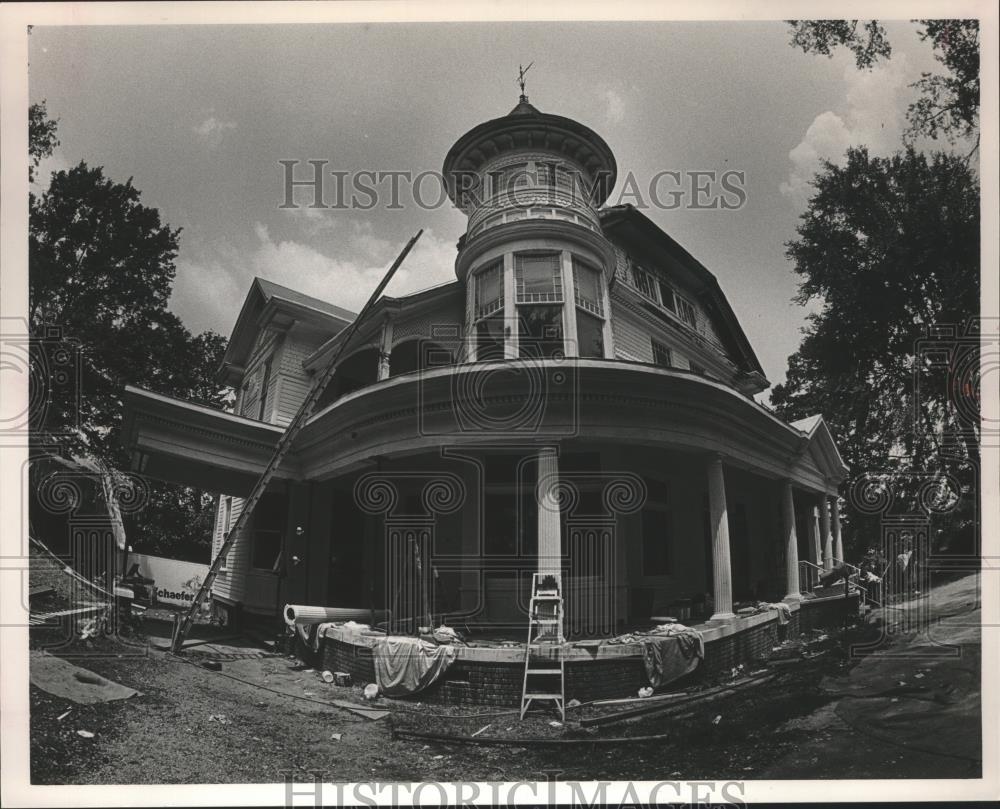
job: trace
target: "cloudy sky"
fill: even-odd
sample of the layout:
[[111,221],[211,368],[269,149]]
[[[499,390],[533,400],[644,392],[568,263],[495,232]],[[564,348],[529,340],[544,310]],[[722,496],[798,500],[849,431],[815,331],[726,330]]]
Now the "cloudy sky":
[[228,335],[252,277],[256,274],[352,309],[360,307],[404,242],[421,226],[426,232],[389,290],[397,294],[452,280],[456,241],[464,230],[465,216],[449,207],[421,210],[403,194],[401,209],[281,211],[284,161],[327,160],[331,170],[437,172],[450,146],[470,127],[508,112],[517,101],[516,66],[533,61],[527,90],[537,108],[580,120],[601,134],[616,153],[620,176],[630,172],[644,185],[659,171],[736,170],[746,174],[747,203],[739,210],[647,210],[649,216],[716,274],[773,384],[783,380],[787,358],[798,344],[806,310],[791,303],[797,284],[782,244],[792,236],[820,158],[839,159],[849,144],[865,144],[881,155],[898,148],[912,81],[937,65],[909,22],[888,24],[894,57],[874,73],[859,72],[845,53],[828,60],[790,48],[785,23],[651,23],[469,24],[35,28],[31,37],[30,91],[33,102],[46,99],[50,115],[59,119],[60,147],[39,176],[84,160],[120,182],[132,176],[145,204],[158,208],[165,222],[183,228],[172,307],[193,331],[212,329]]

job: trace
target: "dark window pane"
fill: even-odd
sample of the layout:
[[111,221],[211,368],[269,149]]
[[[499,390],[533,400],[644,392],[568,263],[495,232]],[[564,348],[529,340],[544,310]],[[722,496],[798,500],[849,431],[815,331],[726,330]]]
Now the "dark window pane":
[[522,306],[517,308],[520,327],[519,349],[521,357],[547,358],[564,355],[562,327],[562,306]]
[[669,511],[648,508],[643,510],[642,517],[643,547],[643,575],[668,575],[671,571],[671,515]]
[[663,344],[652,338],[651,343],[654,364],[663,367],[672,367],[672,357],[670,349]]
[[662,305],[671,311],[676,311],[675,306],[673,289],[666,283],[660,280],[659,284],[661,300]]
[[477,335],[476,358],[481,361],[486,360],[504,359],[504,324],[502,314],[499,313],[488,318],[484,318],[477,323]]
[[561,265],[560,253],[547,253],[545,254],[515,254],[515,265],[516,298],[518,302],[553,302],[562,300]]
[[603,326],[603,320],[577,309],[578,353],[580,357],[595,357],[600,358],[604,357]]

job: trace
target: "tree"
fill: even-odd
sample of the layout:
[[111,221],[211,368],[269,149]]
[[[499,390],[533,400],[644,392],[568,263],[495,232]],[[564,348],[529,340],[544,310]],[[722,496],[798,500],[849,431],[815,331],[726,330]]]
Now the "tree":
[[58,121],[47,118],[46,103],[44,100],[29,107],[29,182],[34,182],[34,174],[42,159],[51,156],[55,148],[60,145],[56,132]]
[[[951,143],[958,137],[970,138],[975,135],[977,149],[980,86],[979,71],[979,23],[976,19],[952,20],[915,20],[921,27],[917,33],[921,41],[930,41],[936,58],[948,71],[944,74],[922,73],[922,78],[912,85],[921,92],[920,98],[909,107],[907,114],[909,126],[905,139],[910,143],[918,136],[937,138],[940,133]],[[883,26],[876,20],[867,21],[859,27],[860,20],[789,20],[792,45],[801,48],[804,52],[830,56],[837,47],[845,47],[852,52],[859,69],[871,69],[881,60],[890,58],[892,51]]]
[[[872,158],[864,148],[849,149],[844,167],[827,162],[815,181],[816,191],[786,252],[801,280],[797,302],[820,300],[823,310],[809,318],[801,346],[790,359],[786,382],[773,388],[771,400],[780,415],[789,421],[822,412],[838,437],[845,460],[854,472],[883,470],[904,475],[942,474],[964,464],[974,471],[978,463],[979,419],[969,417],[969,404],[946,378],[957,373],[957,368],[932,366],[920,350],[931,328],[955,325],[959,330],[979,313],[979,185],[964,159],[940,152],[927,157],[910,149],[889,158]],[[965,469],[962,486],[975,486]],[[969,520],[968,512],[954,519]]]
[[[43,345],[52,326],[60,327],[67,346],[78,340],[80,377],[71,385],[48,384],[49,399],[39,431],[60,437],[60,443],[68,452],[93,456],[114,468],[127,468],[128,461],[120,442],[125,385],[134,385],[219,408],[225,404],[227,391],[213,379],[225,349],[225,339],[212,331],[193,336],[167,307],[174,280],[179,231],[161,222],[158,211],[143,205],[131,179],[122,184],[105,177],[103,170],[82,162],[70,170],[53,173],[48,189],[29,201],[29,323],[31,332]],[[131,519],[130,535],[145,541],[144,549],[189,555],[199,548],[206,556],[210,532],[211,498],[199,491],[150,482],[150,505]],[[44,120],[44,106],[32,111],[31,160],[50,152],[56,142],[54,122]]]

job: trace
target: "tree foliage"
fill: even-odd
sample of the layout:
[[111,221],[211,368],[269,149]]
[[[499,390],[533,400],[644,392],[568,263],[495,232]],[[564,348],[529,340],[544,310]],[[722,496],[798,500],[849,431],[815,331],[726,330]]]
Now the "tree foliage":
[[[922,78],[913,84],[921,95],[907,110],[908,129],[905,137],[910,143],[917,136],[936,138],[941,135],[952,143],[958,137],[970,138],[978,133],[980,84],[979,75],[979,22],[974,19],[936,20],[915,20],[920,26],[916,35],[923,41],[930,41],[935,57],[947,71],[942,74],[922,73]],[[844,47],[851,51],[859,69],[871,69],[881,60],[890,58],[892,50],[883,26],[876,20],[862,22],[858,20],[790,20],[791,44],[809,53],[831,56],[837,47]]]
[[[162,222],[157,210],[143,205],[131,179],[122,184],[106,177],[102,168],[81,163],[69,170],[54,172],[47,190],[29,200],[29,322],[32,335],[51,342],[51,327],[59,327],[66,346],[79,345],[79,377],[66,384],[49,384],[43,423],[35,426],[47,435],[59,435],[62,446],[69,452],[95,456],[114,468],[128,468],[129,461],[121,445],[124,388],[130,385],[220,408],[226,402],[226,390],[213,379],[225,349],[225,338],[210,331],[193,336],[168,306],[175,274],[179,232]],[[136,548],[174,555],[206,554],[211,531],[211,500],[204,492],[151,481],[149,506],[130,520],[130,539]],[[34,107],[32,114],[31,160],[36,162],[56,145],[54,121],[35,121],[45,107]]]
[[29,109],[29,182],[33,182],[35,173],[42,159],[51,156],[54,150],[60,143],[56,135],[58,121],[47,118],[46,101],[38,103],[31,105]]
[[953,345],[952,362],[942,367],[929,362],[923,348],[935,330],[955,335],[958,343],[965,327],[979,312],[979,186],[975,176],[962,158],[942,153],[929,156],[908,149],[889,158],[870,157],[865,148],[849,149],[843,167],[827,162],[815,181],[816,190],[786,252],[800,278],[798,302],[821,301],[821,311],[809,317],[801,347],[789,360],[786,383],[775,386],[771,399],[781,417],[791,420],[822,412],[836,435],[846,462],[854,472],[885,470],[903,475],[945,472],[953,460],[974,469],[978,462],[978,419],[968,414],[978,410],[977,391],[953,383],[962,346]]

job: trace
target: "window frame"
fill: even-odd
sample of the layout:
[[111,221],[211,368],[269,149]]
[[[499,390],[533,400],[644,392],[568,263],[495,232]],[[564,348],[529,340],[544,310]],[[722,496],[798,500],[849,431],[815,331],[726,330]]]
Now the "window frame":
[[[656,339],[655,337],[651,337],[650,339],[653,362],[657,367],[672,369],[676,367],[673,362],[673,353],[671,348],[661,341]],[[666,355],[666,364],[658,360],[657,356],[658,352]]]
[[[520,251],[513,253],[514,302],[516,306],[527,305],[563,305],[565,301],[565,292],[562,281],[562,251],[536,250]],[[524,292],[525,285],[521,260],[527,258],[543,258],[555,258],[552,276],[552,292]]]

